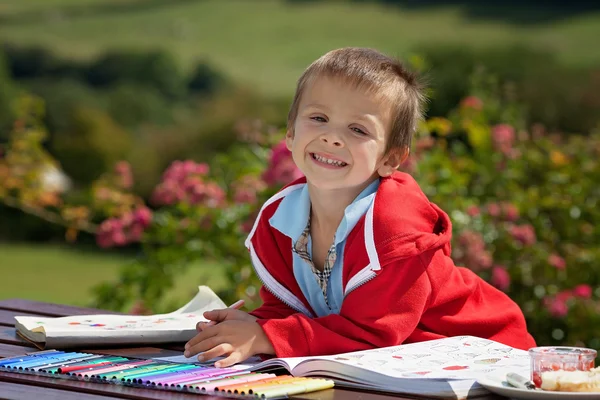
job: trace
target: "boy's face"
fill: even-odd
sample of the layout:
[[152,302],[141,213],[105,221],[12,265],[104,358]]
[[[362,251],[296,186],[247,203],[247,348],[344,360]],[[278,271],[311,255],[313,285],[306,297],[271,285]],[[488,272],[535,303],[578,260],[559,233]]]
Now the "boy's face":
[[353,189],[360,191],[377,176],[390,176],[398,166],[397,156],[384,156],[387,137],[391,124],[391,108],[376,97],[339,79],[320,77],[309,84],[302,95],[293,131],[287,131],[286,142],[296,164],[306,177],[310,184],[320,189]]

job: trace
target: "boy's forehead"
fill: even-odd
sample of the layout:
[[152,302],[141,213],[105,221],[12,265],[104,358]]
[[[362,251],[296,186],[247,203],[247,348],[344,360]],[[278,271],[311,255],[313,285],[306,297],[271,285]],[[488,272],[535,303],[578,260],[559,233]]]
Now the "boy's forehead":
[[307,81],[302,94],[301,103],[304,107],[311,106],[326,106],[333,101],[342,101],[349,104],[352,103],[356,106],[370,113],[386,113],[390,111],[391,107],[388,94],[383,91],[365,84],[359,84],[347,78],[341,77],[334,77],[321,75]]

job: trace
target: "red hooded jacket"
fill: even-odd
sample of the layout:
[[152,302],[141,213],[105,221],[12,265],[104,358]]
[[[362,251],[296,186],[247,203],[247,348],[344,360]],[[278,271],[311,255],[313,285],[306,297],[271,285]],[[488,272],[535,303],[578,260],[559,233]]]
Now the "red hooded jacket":
[[490,339],[520,349],[528,349],[536,345],[532,336],[528,333],[524,317],[518,305],[505,294],[487,283],[469,269],[455,266],[450,256],[451,223],[446,213],[429,201],[411,176],[398,172],[387,178],[382,178],[371,206],[347,237],[344,252],[342,277],[344,288],[344,299],[339,314],[316,317],[294,277],[292,266],[292,240],[271,226],[269,221],[284,196],[305,186],[305,178],[301,178],[284,188],[264,204],[246,241],[256,273],[264,284],[259,291],[264,304],[252,312],[271,342],[278,357],[308,356],[341,353],[461,335],[470,335]]

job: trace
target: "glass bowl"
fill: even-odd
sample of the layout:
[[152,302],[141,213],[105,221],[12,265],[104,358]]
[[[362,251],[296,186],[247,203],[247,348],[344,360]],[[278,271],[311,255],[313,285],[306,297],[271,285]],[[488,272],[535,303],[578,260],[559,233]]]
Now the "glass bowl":
[[552,346],[543,346],[529,349],[529,353],[531,358],[531,381],[540,389],[542,381],[542,373],[548,371],[556,371],[560,370],[569,371],[588,371],[595,367],[595,359],[598,352],[593,349],[578,347]]

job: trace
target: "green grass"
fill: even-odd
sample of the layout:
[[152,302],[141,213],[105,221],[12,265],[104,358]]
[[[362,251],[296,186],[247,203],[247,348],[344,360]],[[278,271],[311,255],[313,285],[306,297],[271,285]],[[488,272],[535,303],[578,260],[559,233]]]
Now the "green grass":
[[234,79],[251,84],[268,94],[288,95],[292,92],[296,79],[309,62],[332,48],[351,45],[376,47],[393,55],[401,56],[423,44],[457,43],[476,47],[522,43],[555,51],[561,60],[572,65],[591,65],[600,62],[600,52],[594,51],[600,32],[600,12],[554,22],[518,25],[466,17],[459,7],[443,7],[411,10],[371,3],[319,2],[293,3],[282,0],[206,0],[202,1],[114,0],[4,0],[0,6],[0,38],[17,43],[42,44],[70,57],[86,59],[113,47],[143,49],[159,47],[172,51],[187,69],[199,58],[206,58]]
[[[89,305],[91,298],[91,288],[100,282],[116,280],[120,267],[131,259],[125,256],[117,256],[99,252],[78,250],[74,247],[21,244],[0,244],[0,272],[1,282],[0,299],[18,298],[81,306]],[[168,299],[183,305],[196,293],[198,285],[208,285],[216,291],[223,287],[224,280],[215,263],[199,263],[190,267],[187,273],[176,280],[175,289],[169,292]]]

